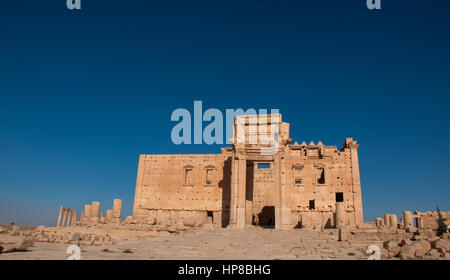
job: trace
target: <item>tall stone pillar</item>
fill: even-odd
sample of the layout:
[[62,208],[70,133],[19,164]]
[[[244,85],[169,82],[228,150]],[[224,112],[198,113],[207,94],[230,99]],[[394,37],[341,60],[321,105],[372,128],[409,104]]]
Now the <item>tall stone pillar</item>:
[[413,216],[412,212],[408,211],[404,211],[403,214],[403,218],[404,228],[410,227],[414,227]]
[[351,156],[352,176],[352,184],[353,200],[355,212],[354,213],[354,219],[356,225],[363,224],[362,196],[361,191],[360,174],[359,167],[358,154],[357,150],[359,146],[352,138],[347,138],[346,141],[347,144],[350,149]]
[[286,169],[286,162],[284,158],[285,157],[281,157],[279,161],[279,168],[278,168],[280,184],[280,195],[281,211],[281,215],[280,219],[281,223],[281,229],[291,229],[292,227],[291,218],[292,220],[292,214],[291,209],[289,203],[289,188],[287,184],[287,180],[286,178],[287,174]]
[[236,220],[236,227],[240,229],[242,229],[246,227],[246,161],[245,157],[241,156],[238,160],[238,172],[237,197]]
[[61,224],[61,220],[63,209],[65,207],[61,206],[60,209],[59,213],[56,227],[59,227]]
[[388,227],[390,227],[391,226],[390,221],[390,214],[385,214],[384,217],[385,226]]
[[115,222],[120,222],[121,220],[122,201],[121,199],[120,199],[114,199],[113,204],[113,218],[117,221]]
[[74,211],[73,214],[73,215],[72,219],[71,224],[70,226],[74,226],[75,225],[77,221],[78,211]]
[[337,229],[338,228],[341,226],[345,226],[346,224],[346,218],[345,203],[343,202],[336,202],[336,219],[335,224]]
[[92,209],[91,205],[87,204],[84,207],[84,212],[83,223],[85,224],[89,224],[91,215],[91,207]]
[[71,210],[66,211],[68,212],[67,223],[63,226],[68,227],[70,226],[72,212]]
[[62,226],[65,227],[66,219],[67,211],[64,207],[63,209],[64,214],[63,217]]
[[106,212],[106,223],[110,223],[113,222],[113,210],[111,209],[107,209]]
[[398,227],[398,219],[396,215],[395,214],[391,214],[390,217],[390,226],[396,228]]
[[91,205],[87,204],[86,206],[85,204],[84,211],[84,217],[86,218],[90,218],[91,216]]
[[274,155],[273,168],[274,183],[275,201],[274,200],[275,208],[275,229],[282,229],[282,200],[281,179],[280,159],[278,155]]
[[98,218],[100,213],[100,202],[97,201],[93,201],[91,205],[91,217],[96,218]]
[[237,198],[237,180],[238,169],[237,171],[238,164],[235,155],[232,156],[231,167],[231,176],[230,197],[230,205],[229,222],[228,226],[231,227],[235,227],[236,225],[236,218]]

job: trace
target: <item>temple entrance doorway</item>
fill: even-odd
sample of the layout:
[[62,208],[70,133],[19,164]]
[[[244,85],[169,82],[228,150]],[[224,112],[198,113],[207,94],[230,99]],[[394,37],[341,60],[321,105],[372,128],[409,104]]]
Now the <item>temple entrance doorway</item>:
[[252,161],[248,160],[247,162],[246,187],[246,221],[247,225],[251,225],[271,228],[275,227],[274,185],[273,162]]

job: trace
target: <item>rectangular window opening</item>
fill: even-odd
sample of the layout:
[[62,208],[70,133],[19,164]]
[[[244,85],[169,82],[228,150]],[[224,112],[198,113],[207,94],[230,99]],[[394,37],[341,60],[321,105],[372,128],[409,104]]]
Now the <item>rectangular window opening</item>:
[[311,210],[315,210],[315,200],[309,200],[309,209]]
[[344,200],[344,196],[342,192],[337,192],[336,195],[336,202],[343,202]]
[[325,184],[325,181],[324,168],[318,168],[317,170],[318,174],[317,179],[317,184]]
[[211,185],[212,178],[212,174],[213,170],[211,169],[207,169],[206,172],[206,179],[205,184],[207,185]]
[[258,163],[258,169],[269,169],[270,167],[270,163]]
[[213,215],[213,211],[207,211],[207,224],[213,224],[214,220]]

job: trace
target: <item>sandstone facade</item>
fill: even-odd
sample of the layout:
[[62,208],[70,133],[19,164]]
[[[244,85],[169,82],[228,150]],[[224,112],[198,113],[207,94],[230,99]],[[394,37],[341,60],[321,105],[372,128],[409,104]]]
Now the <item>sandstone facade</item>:
[[[293,143],[289,136],[289,123],[283,122],[279,114],[240,116],[235,117],[233,147],[222,148],[220,154],[158,155],[140,155],[139,162],[133,216],[136,220],[144,220],[150,217],[160,223],[171,220],[182,223],[186,220],[195,220],[199,224],[213,224],[217,226],[241,228],[254,224],[281,229],[298,227],[307,228],[333,228],[338,224],[345,225],[358,225],[363,223],[363,213],[358,158],[358,143],[351,138],[347,138],[340,149],[321,143]],[[336,203],[340,209],[338,223],[336,219]]]

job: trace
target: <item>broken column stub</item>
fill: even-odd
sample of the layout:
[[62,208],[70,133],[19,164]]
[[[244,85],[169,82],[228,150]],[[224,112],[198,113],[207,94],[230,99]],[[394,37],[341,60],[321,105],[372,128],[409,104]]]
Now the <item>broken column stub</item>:
[[122,200],[120,199],[114,199],[112,213],[113,218],[113,222],[117,222],[117,223],[121,221],[121,216],[122,204]]

